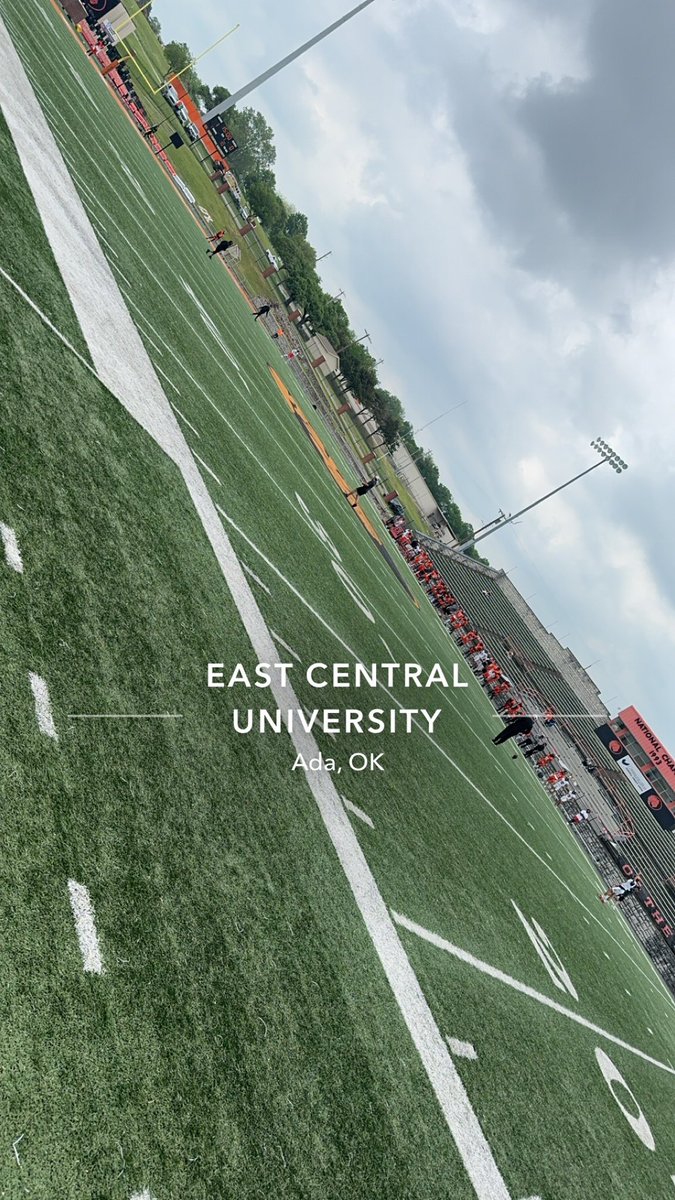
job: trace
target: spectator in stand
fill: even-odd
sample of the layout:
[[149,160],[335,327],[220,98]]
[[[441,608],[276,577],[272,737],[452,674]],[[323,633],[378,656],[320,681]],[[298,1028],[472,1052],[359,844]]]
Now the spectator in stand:
[[494,698],[502,695],[511,690],[511,682],[503,677],[502,680],[496,684],[492,692]]
[[568,824],[579,825],[589,820],[591,816],[591,810],[585,808],[568,818]]
[[567,778],[567,774],[564,770],[560,770],[555,772],[548,776],[546,782],[552,787],[557,783]]
[[599,899],[604,903],[609,901],[616,902],[622,902],[630,895],[635,892],[641,887],[643,880],[641,873],[637,873],[633,878],[629,878],[620,884],[611,886],[606,892],[599,895]]
[[535,744],[530,748],[525,751],[524,758],[532,758],[534,754],[539,752],[545,748],[545,742],[540,742]]
[[498,682],[501,676],[501,669],[499,665],[496,661],[492,660],[486,666],[483,671],[483,676],[484,682],[488,684]]
[[555,760],[555,755],[550,752],[537,761],[537,767],[542,770],[549,765]]

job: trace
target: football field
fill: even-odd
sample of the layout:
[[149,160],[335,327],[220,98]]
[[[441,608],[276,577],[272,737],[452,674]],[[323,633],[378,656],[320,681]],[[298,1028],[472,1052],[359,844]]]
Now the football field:
[[[675,1004],[617,909],[597,902],[601,884],[587,857],[521,757],[490,743],[501,723],[402,561],[395,560],[374,506],[353,512],[340,485],[360,483],[221,261],[207,259],[204,233],[50,0],[0,0],[0,665],[0,931],[0,1196],[46,1200],[253,1200],[257,1197],[378,1200],[618,1200],[675,1197]],[[420,663],[420,687],[380,668],[373,686],[348,687],[358,664]],[[345,731],[346,710],[383,710],[385,732]],[[259,710],[293,712],[293,731],[257,730]],[[271,672],[271,687],[256,687],[257,663],[288,664]],[[334,732],[313,710],[336,710]],[[424,686],[435,663],[448,681]]]

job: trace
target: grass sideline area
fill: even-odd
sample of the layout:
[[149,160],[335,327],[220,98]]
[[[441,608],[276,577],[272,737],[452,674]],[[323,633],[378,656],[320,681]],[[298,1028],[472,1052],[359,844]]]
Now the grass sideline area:
[[[237,269],[251,293],[277,300],[278,294],[269,281],[264,279],[257,258],[247,240],[239,237],[240,219],[218,194],[205,166],[201,165],[198,156],[204,154],[202,149],[194,150],[183,127],[170,106],[156,88],[171,69],[159,39],[149,25],[145,12],[134,16],[135,32],[124,39],[124,46],[134,53],[127,63],[135,88],[151,124],[162,123],[158,133],[169,159],[194,196],[198,204],[210,214],[215,229],[223,228],[228,238],[236,240],[241,250],[241,259]],[[184,140],[184,145],[177,149],[169,144],[169,138],[174,131],[180,133]],[[269,240],[260,229],[258,235],[264,246],[269,246]],[[148,86],[148,79],[155,84],[152,88]],[[135,6],[126,5],[132,13]]]
[[[245,628],[177,469],[89,369],[90,355],[4,119],[0,115],[0,265],[1,523],[15,531],[25,564],[20,575],[1,558],[0,774],[3,778],[0,1111],[6,1152],[0,1156],[0,1194],[50,1200],[243,1197],[471,1200],[476,1194],[405,1021],[347,878],[287,735],[235,734],[232,709],[274,705],[266,691],[206,689],[207,662],[256,664]],[[272,380],[273,365],[348,478],[340,451],[221,264],[207,260],[203,234],[48,0],[35,0],[44,21],[29,20],[20,0],[0,0],[0,9],[91,225],[179,420],[280,653],[292,664],[300,702],[310,708],[418,705],[442,710],[432,734],[316,736],[325,757],[385,751],[386,774],[343,771],[335,783],[350,805],[343,813],[431,1009],[511,1200],[623,1200],[670,1196],[675,1168],[675,1005],[616,910],[598,904],[599,879],[524,761],[490,744],[499,722],[420,590],[416,609],[349,506]],[[468,686],[418,692],[395,683],[365,692],[310,688],[302,672],[312,662],[439,662]],[[66,885],[73,878],[91,891],[105,973],[84,974]],[[29,680],[31,670],[47,680],[59,742],[39,732]],[[180,721],[76,721],[71,713],[180,713]],[[607,1054],[626,1084],[605,1079]]]

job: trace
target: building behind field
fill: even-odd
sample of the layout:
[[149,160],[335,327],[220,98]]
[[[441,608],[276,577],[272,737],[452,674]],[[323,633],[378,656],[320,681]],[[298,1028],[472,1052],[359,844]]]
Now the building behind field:
[[406,447],[402,445],[389,454],[396,472],[411,494],[422,514],[428,521],[440,541],[450,546],[457,545],[457,538],[446,519],[431,491],[420,473],[416,464]]

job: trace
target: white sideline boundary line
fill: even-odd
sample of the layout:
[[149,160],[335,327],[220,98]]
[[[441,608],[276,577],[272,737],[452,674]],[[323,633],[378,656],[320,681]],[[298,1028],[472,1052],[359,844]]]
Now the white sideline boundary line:
[[48,687],[44,678],[33,672],[29,672],[30,684],[34,699],[36,718],[40,732],[58,742],[58,736],[53,717]]
[[510,987],[520,993],[563,1016],[667,1073],[675,1076],[675,1069],[621,1039],[577,1013],[486,962],[480,959],[406,917],[392,910],[392,917],[396,925],[414,934],[423,940],[486,975]]
[[68,891],[85,973],[103,974],[104,970],[96,928],[93,905],[88,889],[83,885],[73,880],[68,880]]
[[372,829],[375,828],[374,823],[368,814],[351,802],[343,795],[341,797],[344,806],[360,820]]
[[22,574],[24,569],[22,557],[15,531],[4,523],[0,523],[0,535],[2,539],[5,559],[8,566],[16,572]]
[[[275,648],[271,635],[176,419],[164,394],[109,268],[27,78],[0,17],[0,80],[3,84],[0,101],[56,259],[95,362],[117,398],[179,466],[258,661],[274,661]],[[479,1200],[512,1200],[448,1049],[439,1030],[330,776],[324,772],[307,772],[306,779],[389,984],[467,1172]],[[301,707],[291,685],[283,687],[275,677],[270,688],[280,709]],[[303,730],[293,730],[292,741],[298,753],[307,759],[320,753],[315,739]],[[65,208],[74,207],[80,221],[63,221],[63,208],[54,202],[55,194]],[[82,296],[76,293],[79,283],[89,273],[90,281]],[[115,320],[102,320],[112,304]],[[131,339],[134,363],[130,364],[127,338]],[[126,384],[133,377],[136,389],[130,394]],[[43,176],[49,175],[49,188],[44,187]],[[70,260],[75,253],[77,268]]]

